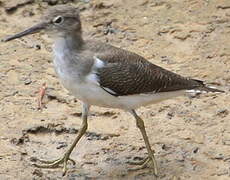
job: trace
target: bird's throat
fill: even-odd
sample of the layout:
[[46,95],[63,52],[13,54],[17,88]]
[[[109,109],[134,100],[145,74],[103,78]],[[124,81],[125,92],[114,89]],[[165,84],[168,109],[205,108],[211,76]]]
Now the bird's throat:
[[55,51],[63,52],[68,51],[76,51],[81,50],[82,46],[83,46],[84,42],[82,38],[81,33],[69,33],[67,34],[63,34],[54,38],[54,45],[53,47]]

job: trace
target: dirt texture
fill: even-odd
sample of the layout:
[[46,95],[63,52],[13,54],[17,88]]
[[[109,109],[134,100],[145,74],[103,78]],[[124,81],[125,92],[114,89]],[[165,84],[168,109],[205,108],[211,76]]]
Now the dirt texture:
[[[156,157],[159,168],[159,179],[166,180],[183,180],[194,179],[225,180],[230,179],[230,35],[230,0],[224,0],[112,0],[108,1],[98,0],[71,1],[65,0],[45,0],[41,1],[25,0],[15,1],[0,0],[0,38],[23,30],[38,22],[45,9],[52,5],[66,3],[80,8],[83,28],[85,38],[93,38],[137,53],[154,63],[184,76],[201,79],[227,92],[222,94],[205,94],[188,97],[180,97],[149,106],[140,108],[137,113],[145,120],[146,128],[152,148],[156,150]],[[89,127],[87,133],[76,146],[71,156],[77,163],[74,167],[70,162],[67,176],[63,177],[61,168],[53,169],[40,169],[32,166],[36,158],[53,159],[60,157],[66,150],[75,137],[81,123],[81,103],[68,93],[61,85],[57,78],[53,68],[51,46],[52,42],[46,34],[36,34],[6,43],[0,42],[0,180],[53,180],[60,179],[69,180],[102,179],[111,180],[154,179],[148,168],[142,170],[131,172],[126,169],[134,166],[128,164],[128,160],[142,160],[147,154],[144,142],[132,116],[128,113],[121,110],[92,107],[89,119]],[[44,100],[45,106],[41,111],[37,109],[38,92],[45,81],[47,85],[47,92]]]

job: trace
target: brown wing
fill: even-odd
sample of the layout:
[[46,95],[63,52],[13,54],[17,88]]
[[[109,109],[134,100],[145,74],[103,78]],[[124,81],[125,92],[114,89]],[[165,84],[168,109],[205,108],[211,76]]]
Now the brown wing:
[[100,86],[110,93],[116,96],[132,95],[137,94],[144,93],[163,92],[180,90],[187,89],[193,89],[202,85],[201,81],[185,78],[181,76],[169,71],[162,68],[149,62],[142,57],[134,53],[133,53],[119,49],[114,49],[116,50],[106,55],[98,55],[96,57],[105,62],[106,65],[102,68],[98,69],[98,74]]

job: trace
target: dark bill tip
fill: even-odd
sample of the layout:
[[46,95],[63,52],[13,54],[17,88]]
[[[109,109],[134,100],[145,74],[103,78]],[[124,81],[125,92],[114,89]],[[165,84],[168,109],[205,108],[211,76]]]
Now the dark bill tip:
[[26,29],[27,30],[21,32],[14,35],[9,36],[2,39],[0,40],[3,42],[5,42],[13,40],[27,35],[32,34],[39,32],[44,29],[45,29],[46,25],[46,23],[40,23],[36,25],[31,27],[32,28]]

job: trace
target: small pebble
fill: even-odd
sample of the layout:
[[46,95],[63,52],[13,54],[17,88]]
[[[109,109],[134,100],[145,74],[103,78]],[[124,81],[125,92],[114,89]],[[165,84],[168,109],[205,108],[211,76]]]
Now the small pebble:
[[31,79],[28,78],[24,80],[24,84],[27,85],[31,84],[32,83]]

